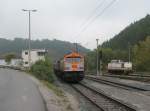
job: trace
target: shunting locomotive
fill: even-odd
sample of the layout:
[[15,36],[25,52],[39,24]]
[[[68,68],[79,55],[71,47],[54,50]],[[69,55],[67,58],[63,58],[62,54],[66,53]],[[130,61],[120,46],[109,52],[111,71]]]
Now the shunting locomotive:
[[125,74],[126,73],[127,74],[131,72],[132,72],[132,63],[130,62],[125,62],[121,60],[113,60],[109,63],[108,64],[108,72],[114,74],[118,73],[116,74],[120,73]]
[[71,53],[64,55],[65,56],[61,59],[55,62],[54,67],[54,71],[57,76],[68,82],[78,82],[82,80],[83,80],[84,76],[84,56],[80,54],[77,52],[71,52]]

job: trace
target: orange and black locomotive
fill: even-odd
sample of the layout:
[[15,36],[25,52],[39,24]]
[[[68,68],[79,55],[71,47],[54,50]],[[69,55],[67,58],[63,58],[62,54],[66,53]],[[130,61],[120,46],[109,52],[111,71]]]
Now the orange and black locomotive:
[[64,55],[65,56],[61,59],[55,62],[54,67],[54,71],[56,75],[64,80],[70,82],[68,81],[73,82],[77,82],[81,81],[84,77],[84,56],[83,56],[80,54],[76,52],[72,52],[72,53]]

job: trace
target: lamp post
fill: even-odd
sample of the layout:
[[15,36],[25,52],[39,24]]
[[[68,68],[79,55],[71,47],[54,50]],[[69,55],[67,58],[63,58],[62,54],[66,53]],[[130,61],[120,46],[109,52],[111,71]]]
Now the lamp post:
[[28,56],[29,64],[29,69],[31,65],[31,42],[30,44],[31,38],[31,12],[36,12],[38,10],[30,10],[22,9],[22,11],[28,12],[28,15],[29,19],[28,17],[29,23],[29,28],[28,37],[29,35],[28,42],[28,48],[29,52]]

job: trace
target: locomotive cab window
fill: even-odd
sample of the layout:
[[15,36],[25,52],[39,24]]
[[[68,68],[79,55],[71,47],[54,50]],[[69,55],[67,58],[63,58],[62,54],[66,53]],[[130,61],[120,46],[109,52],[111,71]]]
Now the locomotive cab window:
[[70,63],[73,62],[80,62],[81,60],[81,58],[79,57],[75,58],[66,58],[65,61]]
[[67,58],[66,57],[65,62],[71,63],[72,62],[72,58]]
[[81,58],[72,58],[73,60],[73,62],[80,62]]

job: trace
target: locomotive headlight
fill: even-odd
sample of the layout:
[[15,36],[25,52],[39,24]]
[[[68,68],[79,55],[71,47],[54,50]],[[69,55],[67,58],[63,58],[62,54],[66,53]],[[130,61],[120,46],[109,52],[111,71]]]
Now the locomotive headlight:
[[65,70],[69,70],[71,68],[69,67],[65,67]]
[[79,69],[84,69],[84,65],[83,64],[79,64]]
[[84,69],[84,67],[80,67],[80,69]]

